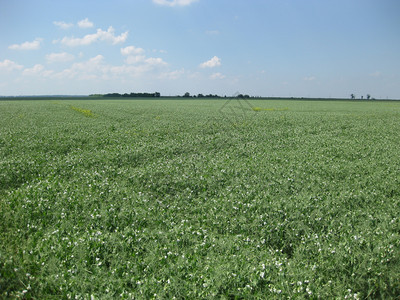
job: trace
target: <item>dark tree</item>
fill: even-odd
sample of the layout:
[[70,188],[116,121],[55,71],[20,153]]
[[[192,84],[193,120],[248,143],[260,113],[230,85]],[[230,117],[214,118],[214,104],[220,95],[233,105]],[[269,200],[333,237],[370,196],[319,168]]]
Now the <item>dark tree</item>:
[[350,95],[351,99],[355,99],[355,95],[353,94]]
[[117,93],[108,93],[110,94],[105,94],[104,97],[121,97],[121,94]]
[[160,93],[158,92],[154,92],[156,93],[129,93],[131,94],[126,93],[122,94],[116,93],[111,93],[103,95],[105,97],[122,97],[133,98],[138,97],[147,98],[156,97],[160,97]]

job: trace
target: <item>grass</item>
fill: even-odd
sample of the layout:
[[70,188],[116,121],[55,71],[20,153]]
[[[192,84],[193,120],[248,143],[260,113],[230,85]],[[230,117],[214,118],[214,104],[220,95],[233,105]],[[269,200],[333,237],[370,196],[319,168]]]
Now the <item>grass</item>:
[[265,111],[284,111],[289,109],[287,108],[268,108],[256,107],[252,107],[252,110],[256,112]]
[[39,101],[0,101],[0,283],[0,297],[36,299],[69,298],[83,299],[94,298],[182,299],[215,298],[231,299],[250,298],[352,298],[398,298],[400,294],[400,146],[400,102],[291,101],[252,100],[253,107],[264,108],[254,112],[250,107],[234,105],[221,112],[224,102],[213,100],[167,100]]

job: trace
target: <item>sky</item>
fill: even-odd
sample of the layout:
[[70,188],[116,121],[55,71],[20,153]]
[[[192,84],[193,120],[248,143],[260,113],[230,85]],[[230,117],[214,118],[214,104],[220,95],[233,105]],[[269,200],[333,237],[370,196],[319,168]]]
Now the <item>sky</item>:
[[81,95],[111,93],[160,92],[163,96],[190,94],[214,94],[230,96],[239,93],[255,96],[280,97],[329,97],[349,98],[352,93],[358,98],[365,97],[400,99],[400,0],[111,0],[0,0],[0,96],[35,95]]

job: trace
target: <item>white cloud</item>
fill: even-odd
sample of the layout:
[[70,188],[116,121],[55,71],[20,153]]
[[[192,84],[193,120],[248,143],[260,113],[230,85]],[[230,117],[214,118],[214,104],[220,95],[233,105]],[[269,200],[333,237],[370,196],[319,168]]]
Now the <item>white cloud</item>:
[[141,64],[142,64],[142,68],[145,64],[145,66],[150,67],[156,67],[165,66],[168,64],[165,62],[160,58],[156,58],[152,57],[148,58],[147,59],[145,55],[142,54],[146,51],[144,49],[133,46],[127,46],[129,47],[121,48],[121,51],[120,49],[122,55],[127,56],[126,60],[125,61],[128,65]]
[[91,28],[95,25],[93,23],[88,20],[88,18],[87,18],[83,20],[82,20],[77,23],[80,28]]
[[112,45],[125,42],[128,36],[128,32],[125,32],[116,37],[114,28],[111,25],[106,32],[99,28],[96,33],[86,35],[82,38],[65,37],[60,41],[52,41],[55,42],[59,42],[64,45],[72,47],[77,46],[82,46],[89,45],[95,42],[100,41],[110,42]]
[[153,2],[160,5],[172,7],[179,6],[186,6],[198,1],[199,0],[153,0]]
[[160,58],[155,58],[151,57],[145,60],[146,64],[148,64],[150,66],[165,66],[168,64],[165,62]]
[[185,72],[185,70],[183,69],[179,70],[177,70],[169,72],[165,72],[161,73],[159,77],[160,79],[164,79],[175,80],[181,77]]
[[62,62],[66,62],[71,61],[75,59],[75,56],[71,54],[64,52],[60,53],[51,53],[46,55],[46,59],[48,63]]
[[137,65],[141,67],[149,70],[155,68],[167,66],[168,64],[160,58],[153,58],[155,57],[145,58],[147,57],[143,55],[139,55],[133,56],[135,55],[129,55],[125,61],[127,65]]
[[85,69],[85,70],[93,68],[98,68],[96,67],[103,63],[104,59],[104,56],[100,55],[98,55],[90,59],[86,62],[82,63],[78,63],[74,64],[76,66],[81,69]]
[[145,52],[144,49],[140,48],[137,48],[133,46],[127,46],[129,47],[121,48],[121,54],[124,55],[130,55],[134,54],[137,55],[141,54]]
[[68,79],[91,80],[98,79],[109,80],[110,78],[119,79],[123,79],[127,76],[132,77],[138,77],[167,65],[162,59],[154,58],[149,58],[141,57],[136,64],[116,66],[110,65],[106,63],[104,58],[102,55],[98,55],[86,61],[75,63],[69,68],[57,73],[52,76],[58,79]]
[[[77,26],[81,28],[91,28],[95,25],[91,22],[90,22],[88,18],[86,18],[82,20],[77,22]],[[72,23],[68,23],[61,21],[54,21],[53,24],[58,27],[62,29],[66,30],[74,26],[74,24]]]
[[303,80],[308,81],[312,81],[316,80],[316,77],[312,76],[308,76],[310,77],[304,77]]
[[8,71],[19,70],[23,68],[23,66],[16,63],[10,60],[6,59],[4,61],[0,61],[0,70],[4,70]]
[[139,63],[145,61],[146,57],[143,55],[131,55],[127,57],[125,61],[128,64],[134,64]]
[[25,69],[23,72],[23,75],[28,75],[28,76],[32,75],[36,75],[43,71],[44,70],[44,66],[40,64],[36,64],[34,67]]
[[212,80],[219,79],[224,79],[226,76],[218,72],[217,73],[213,73],[215,74],[210,75],[210,79],[214,79]]
[[145,74],[150,72],[154,70],[154,67],[151,66],[147,64],[141,64],[139,65],[129,65],[115,66],[111,66],[109,70],[110,74],[111,75],[115,78],[126,79],[126,76],[133,77],[137,77],[144,76]]
[[91,58],[87,61],[83,62],[75,63],[69,68],[62,71],[53,75],[59,79],[63,79],[67,78],[70,79],[74,78],[83,79],[92,79],[96,78],[100,75],[106,73],[109,67],[104,64],[104,58],[101,54]]
[[53,77],[57,79],[73,79],[77,73],[78,72],[73,71],[72,68],[69,68],[57,73],[55,73]]
[[65,30],[70,28],[74,26],[72,23],[68,23],[60,21],[54,21],[53,24],[58,27]]
[[201,68],[211,68],[216,67],[221,65],[221,59],[216,56],[214,56],[214,57],[207,61],[201,64],[200,65]]
[[21,44],[14,44],[9,46],[8,48],[14,50],[36,50],[40,48],[40,44],[42,40],[43,39],[37,38],[34,41],[30,42],[25,42]]
[[[87,80],[91,81],[112,80],[124,81],[130,78],[158,78],[162,72],[168,72],[166,68],[168,64],[160,58],[152,57],[147,57],[144,55],[127,55],[124,64],[120,65],[116,65],[108,64],[103,55],[98,55],[87,60],[79,62],[74,62],[70,67],[58,72],[49,73],[48,77],[57,80]],[[126,53],[139,53],[143,51],[136,52],[129,48]],[[42,71],[39,76],[44,77],[46,71]],[[141,48],[133,48],[137,50]],[[172,73],[170,77],[174,76]]]

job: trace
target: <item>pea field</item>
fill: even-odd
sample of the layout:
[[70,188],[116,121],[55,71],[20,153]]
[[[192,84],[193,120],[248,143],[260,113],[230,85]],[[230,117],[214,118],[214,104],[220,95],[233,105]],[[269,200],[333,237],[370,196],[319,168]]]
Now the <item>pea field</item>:
[[72,100],[60,99],[21,101],[0,101],[0,299],[238,299],[400,299],[400,101],[333,101],[206,99],[89,100],[85,98]]

